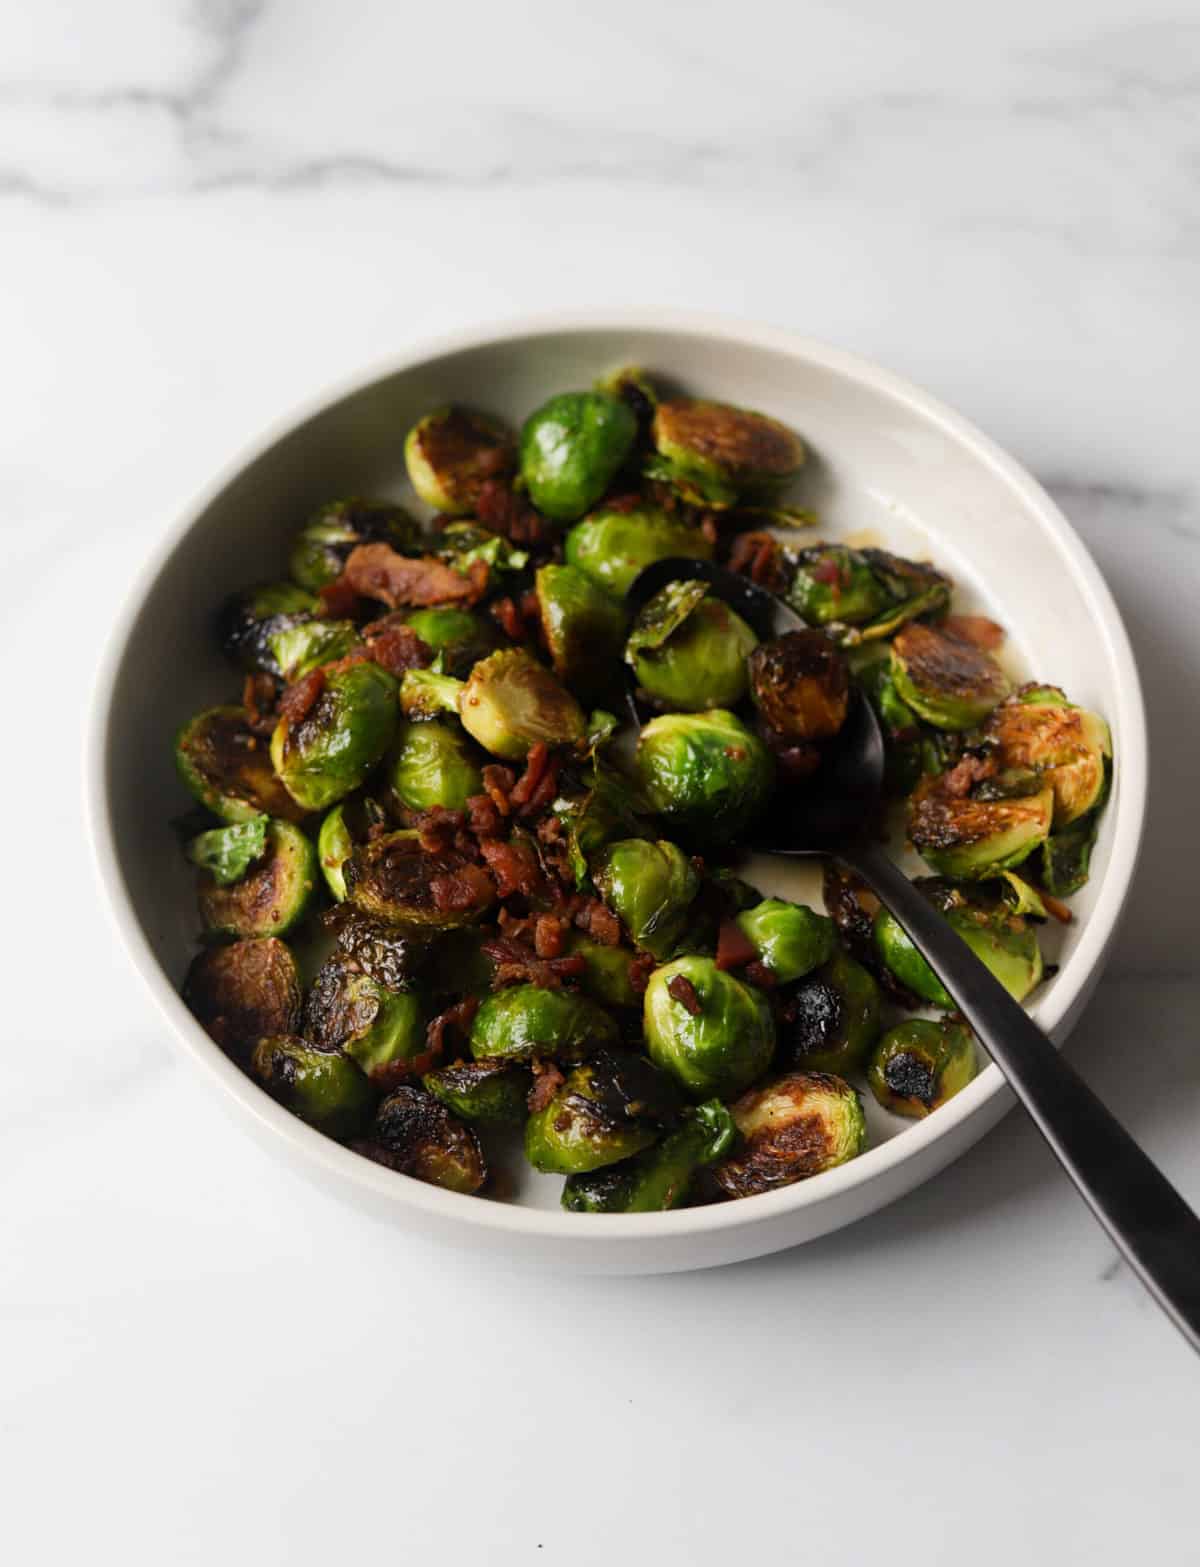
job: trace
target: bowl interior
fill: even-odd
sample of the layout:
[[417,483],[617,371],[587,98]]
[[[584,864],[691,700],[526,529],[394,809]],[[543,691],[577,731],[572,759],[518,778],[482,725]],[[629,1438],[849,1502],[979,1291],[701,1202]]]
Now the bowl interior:
[[[820,524],[809,536],[885,545],[900,553],[931,558],[957,580],[956,608],[987,611],[1009,632],[1005,654],[1015,674],[1061,683],[1075,700],[1105,714],[1113,724],[1119,770],[1088,886],[1074,901],[1076,921],[1053,936],[1060,971],[1040,990],[1035,1011],[1044,1028],[1061,1033],[1111,930],[1124,888],[1113,898],[1107,875],[1122,811],[1120,777],[1129,702],[1127,679],[1122,709],[1123,636],[1114,641],[1100,586],[1068,532],[1047,525],[1050,503],[1006,462],[904,386],[836,354],[738,334],[645,327],[537,330],[460,348],[411,364],[335,400],[259,451],[189,522],[135,606],[116,665],[103,740],[103,790],[119,874],[137,922],[165,977],[177,989],[196,946],[192,883],[169,824],[189,803],[173,771],[170,741],[175,729],[196,710],[233,697],[238,681],[215,645],[214,613],[226,594],[250,582],[283,575],[290,538],[312,508],[341,494],[379,494],[416,506],[405,479],[401,442],[408,425],[431,408],[454,399],[516,422],[554,391],[585,385],[619,363],[639,363],[672,386],[768,411],[801,431],[812,457],[791,498],[818,511]],[[913,1127],[868,1105],[874,1141],[935,1136],[942,1116],[961,1118],[1000,1088],[993,1068],[932,1121]],[[812,875],[756,864],[751,874],[765,889],[820,900]],[[539,1207],[556,1204],[560,1181],[511,1170],[513,1200]],[[819,1202],[824,1178],[778,1197],[797,1202]],[[177,1021],[211,1056],[219,1056],[179,1005]],[[1093,923],[1101,898],[1109,900],[1102,932]]]

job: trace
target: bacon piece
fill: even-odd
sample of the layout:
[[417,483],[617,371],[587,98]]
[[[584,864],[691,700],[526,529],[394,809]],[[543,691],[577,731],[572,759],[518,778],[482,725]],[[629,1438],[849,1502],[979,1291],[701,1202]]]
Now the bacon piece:
[[538,890],[542,880],[540,865],[532,846],[522,840],[506,841],[492,838],[481,840],[480,851],[495,879],[499,896],[505,898],[520,892],[527,896]]
[[1001,647],[1006,639],[1006,632],[999,624],[987,617],[979,615],[952,614],[947,616],[940,624],[939,630],[986,651],[993,651]]
[[968,796],[976,783],[992,778],[998,770],[998,762],[994,755],[982,757],[968,754],[945,773],[938,782],[939,792],[951,799],[962,799]]
[[318,701],[324,689],[326,681],[325,667],[319,665],[283,691],[278,706],[279,716],[290,728],[301,723]]
[[524,620],[516,603],[511,596],[504,596],[494,601],[489,607],[489,612],[507,638],[514,642],[525,642],[528,634]]
[[770,533],[763,531],[749,531],[735,536],[729,563],[730,569],[748,576],[756,583],[778,593],[785,586],[780,545]]
[[358,594],[384,603],[394,608],[402,605],[425,606],[461,602],[472,605],[481,598],[487,587],[489,571],[486,561],[473,561],[465,577],[432,555],[416,558],[402,555],[384,542],[357,545],[347,559],[340,582],[344,582]]
[[467,863],[452,868],[448,868],[431,877],[429,887],[435,909],[441,913],[458,913],[472,911],[487,907],[495,899],[495,889],[487,873],[478,865]]
[[471,833],[480,839],[498,836],[502,828],[502,818],[493,799],[487,793],[468,797],[466,804],[467,825]]
[[277,722],[278,716],[276,706],[279,688],[275,679],[271,675],[261,672],[248,674],[244,681],[242,701],[247,714],[247,725],[254,734],[265,737],[271,734]]
[[561,917],[546,912],[537,916],[534,928],[534,944],[536,955],[543,959],[551,959],[561,956],[565,945],[566,923]]
[[441,1059],[445,1050],[447,1033],[451,1031],[461,1036],[465,1046],[470,1025],[480,1004],[476,996],[466,996],[432,1019],[427,1028],[427,1051],[435,1061]]
[[559,1089],[565,1081],[565,1076],[554,1062],[537,1059],[532,1063],[534,1082],[527,1096],[527,1108],[532,1115],[543,1110],[551,1103]]
[[322,617],[333,619],[357,619],[362,612],[363,607],[359,592],[343,577],[339,577],[332,582],[324,585],[317,591],[320,602],[320,613]]
[[778,982],[776,977],[770,969],[760,961],[755,961],[746,966],[742,972],[743,978],[758,987],[768,989],[774,988]]
[[1043,890],[1039,893],[1043,903],[1048,912],[1058,921],[1063,924],[1070,924],[1073,919],[1073,912],[1065,902]]
[[406,670],[427,667],[433,660],[432,649],[408,626],[392,626],[372,636],[368,627],[367,634],[368,658],[393,676],[400,678]]
[[484,527],[507,538],[515,544],[539,548],[549,545],[555,535],[555,530],[535,509],[525,496],[515,492],[510,481],[503,478],[493,478],[484,482],[475,501],[475,516]]
[[677,973],[667,984],[667,992],[686,1009],[691,1016],[696,1017],[702,1015],[703,1007],[694,985],[686,976]]
[[574,923],[600,944],[608,946],[618,946],[621,940],[621,928],[619,918],[597,898],[580,899],[574,914]]
[[742,967],[756,959],[758,951],[735,920],[726,920],[720,924],[715,962],[718,969],[727,970]]
[[565,978],[576,978],[586,971],[586,961],[581,955],[571,955],[550,959],[540,959],[530,946],[509,937],[500,935],[481,944],[481,950],[498,965],[493,981],[494,988],[502,988],[507,984],[530,982],[542,988],[553,989],[561,988]]
[[456,836],[465,824],[465,812],[438,806],[411,813],[411,824],[418,830],[418,840],[422,848],[432,854],[444,854],[453,844]]
[[521,776],[512,787],[509,793],[510,803],[519,809],[528,804],[540,785],[551,763],[549,747],[543,742],[539,741],[532,745],[527,755],[525,768]]
[[485,791],[492,801],[501,816],[506,817],[512,814],[508,796],[515,783],[515,775],[511,769],[500,764],[488,764],[482,770],[482,779]]
[[649,953],[639,953],[632,958],[629,965],[629,978],[632,989],[638,994],[642,994],[646,990],[649,978],[657,965],[657,960]]

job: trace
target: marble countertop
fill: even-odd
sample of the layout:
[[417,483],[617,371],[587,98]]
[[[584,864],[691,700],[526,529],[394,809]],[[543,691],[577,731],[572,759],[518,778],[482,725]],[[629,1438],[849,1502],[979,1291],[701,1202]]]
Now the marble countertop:
[[1019,1113],[942,1176],[892,1209],[807,1248],[708,1274],[637,1280],[538,1276],[425,1246],[302,1185],[240,1133],[171,1048],[113,937],[91,879],[80,813],[78,744],[99,644],[138,559],[187,499],[252,434],[320,386],[438,329],[542,307],[666,303],[730,311],[789,325],[879,359],[963,409],[1043,478],[1095,553],[1127,618],[1147,688],[1155,759],[1146,854],[1111,969],[1068,1050],[1192,1199],[1200,1200],[1194,816],[1200,695],[1200,480],[1193,370],[1200,354],[1200,21],[1181,3],[846,4],[461,5],[446,11],[360,4],[49,0],[0,15],[0,333],[5,437],[0,465],[7,724],[4,1075],[0,1112],[0,1465],[7,1481],[0,1538],[13,1562],[304,1563],[383,1553],[396,1560],[724,1563],[757,1553],[829,1563],[1125,1562],[1134,1550],[1183,1561],[1195,1543],[1197,1364],[1119,1262]]

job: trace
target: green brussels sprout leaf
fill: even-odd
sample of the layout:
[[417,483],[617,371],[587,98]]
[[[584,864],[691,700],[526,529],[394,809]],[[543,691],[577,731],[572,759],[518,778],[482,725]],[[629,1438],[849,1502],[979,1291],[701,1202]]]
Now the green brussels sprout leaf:
[[193,839],[187,846],[187,857],[192,864],[208,872],[219,886],[226,887],[242,878],[252,864],[266,853],[269,818],[262,814],[245,821],[206,831]]

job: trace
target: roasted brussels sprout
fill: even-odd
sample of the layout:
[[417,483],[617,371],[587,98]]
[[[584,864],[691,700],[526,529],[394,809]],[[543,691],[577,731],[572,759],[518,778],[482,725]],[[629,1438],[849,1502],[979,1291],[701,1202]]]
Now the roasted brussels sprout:
[[1001,768],[1008,770],[1030,770],[1054,790],[1053,831],[1060,832],[1103,802],[1112,747],[1108,725],[1098,716],[1069,702],[1059,688],[1031,685],[1025,687],[993,710],[983,728],[984,740],[998,751]]
[[768,494],[800,469],[807,455],[802,441],[783,424],[764,415],[717,402],[684,398],[658,404],[651,429],[659,460],[648,469],[651,476],[671,483],[688,500],[700,506],[719,508],[731,507],[739,498]]
[[439,535],[433,552],[435,556],[466,577],[473,562],[482,561],[488,565],[493,575],[521,572],[528,563],[528,552],[513,546],[507,538],[489,530],[472,521],[459,521],[446,524]]
[[317,839],[317,856],[321,871],[330,892],[336,901],[342,902],[346,896],[343,866],[354,850],[355,842],[346,819],[346,811],[344,802],[333,807],[322,820]]
[[334,954],[322,966],[306,999],[304,1011],[304,1037],[322,1049],[339,1049],[352,1058],[373,1082],[385,1089],[428,1068],[430,1060],[426,1035],[427,1007],[415,991],[390,989],[351,965],[344,955]]
[[604,1051],[573,1068],[549,1104],[529,1117],[525,1132],[525,1154],[531,1164],[542,1172],[569,1174],[589,1171],[623,1160],[653,1144],[666,1120],[676,1112],[678,1102],[672,1084],[643,1056],[629,1052]]
[[368,1138],[355,1144],[355,1150],[392,1170],[458,1193],[472,1194],[482,1189],[488,1178],[488,1168],[478,1138],[431,1093],[411,1085],[401,1085],[380,1104]]
[[[934,878],[919,878],[915,883],[977,956],[1017,1001],[1023,1000],[1042,979],[1043,963],[1035,928],[1002,895],[979,887],[963,888]],[[875,941],[881,961],[911,993],[935,1005],[952,1009],[955,1003],[891,912],[882,907],[875,918]]]
[[625,947],[604,945],[578,932],[572,932],[567,941],[567,955],[582,957],[587,967],[579,977],[579,984],[585,994],[607,1007],[632,1009],[641,1007],[641,994],[634,988],[630,974],[630,953]]
[[444,714],[457,716],[465,682],[454,677],[425,668],[411,668],[404,671],[399,690],[399,703],[402,714],[407,718],[428,719]]
[[410,430],[406,438],[404,452],[409,479],[420,500],[446,516],[466,515],[472,511],[485,481],[510,473],[515,466],[515,446],[503,425],[486,416],[451,406],[426,415]]
[[348,899],[361,912],[389,923],[448,928],[473,922],[496,901],[496,888],[485,869],[451,848],[435,855],[422,848],[416,831],[399,830],[360,844],[342,868]]
[[1009,693],[1012,683],[990,652],[965,639],[919,622],[907,625],[892,642],[891,671],[897,694],[917,715],[938,729],[967,730],[979,724]]
[[619,1044],[619,1033],[615,1020],[594,1001],[582,994],[522,984],[494,993],[482,1003],[471,1025],[470,1042],[473,1058],[526,1061],[537,1055],[569,1061]]
[[970,880],[985,879],[1022,863],[1048,836],[1052,822],[1054,795],[1049,785],[1033,793],[1001,797],[988,788],[964,794],[951,773],[921,780],[908,802],[908,833],[914,847],[934,870],[946,877]]
[[[428,983],[431,988],[450,988],[436,984],[437,976],[428,980],[431,961],[439,956],[442,944],[450,942],[461,933],[455,930],[446,935],[425,925],[396,925],[365,914],[348,902],[327,913],[323,923],[333,938],[337,950],[353,967],[392,991],[408,990]],[[455,963],[455,978],[462,965]]]
[[771,897],[738,914],[735,922],[756,951],[757,959],[779,983],[785,984],[800,979],[830,959],[834,947],[834,929],[832,920],[803,905]]
[[727,1152],[737,1132],[729,1110],[718,1100],[710,1100],[686,1110],[679,1127],[653,1146],[630,1159],[593,1173],[570,1175],[563,1188],[562,1207],[575,1212],[642,1212],[665,1211],[685,1204],[697,1173]]
[[719,708],[700,714],[668,714],[657,717],[641,729],[634,766],[652,809],[690,836],[723,843],[741,833],[765,805],[773,787],[774,765],[770,752],[733,713]]
[[291,797],[273,769],[266,747],[250,728],[244,708],[224,705],[201,713],[180,728],[175,741],[175,759],[180,778],[193,796],[217,817],[226,822],[242,822],[261,814],[297,821],[302,819],[306,810]]
[[637,419],[629,407],[616,397],[603,392],[565,393],[551,398],[526,420],[520,435],[520,470],[535,508],[553,521],[570,522],[582,517],[604,493],[631,451],[637,432]]
[[249,671],[261,670],[278,676],[284,673],[273,644],[275,637],[290,628],[311,621],[318,607],[316,596],[294,583],[285,582],[260,585],[235,595],[225,602],[219,617],[220,639],[225,653],[240,667]]
[[768,1068],[775,1048],[775,1030],[770,1008],[762,993],[717,967],[711,958],[687,955],[654,971],[644,996],[644,1030],[647,1050],[656,1064],[672,1075],[694,1099],[715,1095],[727,1097],[743,1090]]
[[343,1141],[355,1136],[369,1120],[376,1095],[359,1067],[340,1051],[320,1048],[294,1036],[263,1037],[251,1051],[249,1073],[274,1098],[293,1113],[327,1135]]
[[[891,673],[890,658],[884,657],[875,660],[857,671],[857,680],[875,712],[883,736],[885,748],[885,790],[892,797],[902,797],[909,794],[925,771],[936,772],[943,770],[940,761],[927,768],[925,739],[917,716],[900,697]],[[958,738],[947,736],[943,731],[937,738]]]
[[746,1093],[729,1108],[742,1140],[712,1171],[718,1185],[729,1197],[740,1198],[771,1191],[844,1164],[861,1153],[866,1143],[865,1117],[857,1093],[842,1078],[821,1072],[795,1072],[782,1075]]
[[[198,881],[198,904],[206,932],[216,938],[245,938],[279,936],[294,927],[307,911],[319,879],[316,852],[307,837],[292,823],[275,820],[265,826],[262,855],[247,865],[238,879],[224,882],[211,872],[202,869]],[[217,829],[218,832],[241,831],[241,827]],[[215,834],[201,835],[210,840]]]
[[849,675],[845,657],[818,631],[792,631],[756,647],[749,657],[748,670],[751,697],[770,730],[793,744],[822,741],[835,735],[845,722],[849,699]]
[[442,670],[449,676],[465,677],[475,663],[497,649],[502,643],[496,628],[476,613],[452,606],[415,609],[406,615],[405,623],[442,661]]
[[1089,878],[1091,854],[1095,843],[1099,824],[1098,808],[1060,832],[1052,832],[1040,848],[1040,879],[1047,892],[1060,897],[1069,896],[1084,886]]
[[387,778],[394,795],[401,805],[415,811],[422,811],[437,806],[455,810],[463,809],[468,798],[482,790],[482,774],[466,735],[453,719],[427,721],[401,720],[387,762]]
[[296,1032],[301,1016],[301,984],[296,964],[288,945],[275,938],[239,940],[202,951],[190,965],[183,989],[184,1001],[210,1037],[228,1053],[242,1060],[260,1038]]
[[208,830],[191,839],[186,848],[187,857],[191,863],[207,873],[218,886],[225,887],[243,878],[251,865],[266,853],[270,818],[265,815],[258,815],[246,821]]
[[498,651],[475,665],[459,696],[458,705],[463,726],[484,749],[506,760],[522,760],[534,743],[541,742],[551,746],[572,744],[585,736],[586,720],[581,706],[552,673],[522,649]]
[[590,886],[590,862],[602,847],[615,840],[637,834],[641,829],[628,778],[603,764],[594,763],[589,787],[582,793],[566,789],[553,803],[553,809],[564,829],[569,859],[578,891]]
[[859,1070],[880,1032],[881,998],[879,988],[871,973],[839,947],[824,966],[807,977],[786,1000],[781,1028],[781,1055],[788,1064],[807,1071],[830,1072],[843,1076]]
[[639,366],[623,366],[598,379],[595,384],[594,390],[616,397],[628,405],[638,421],[639,431],[647,434],[659,399],[658,394],[646,372]]
[[881,1106],[904,1116],[920,1118],[942,1105],[970,1082],[977,1068],[973,1035],[965,1025],[950,1018],[932,1020],[916,1018],[905,1021],[885,1032],[871,1054],[867,1070],[867,1082]]
[[403,554],[418,552],[420,547],[420,528],[402,508],[390,503],[353,498],[332,503],[320,509],[301,530],[292,548],[289,565],[295,581],[314,593],[339,578],[350,552],[359,544],[383,542]]
[[647,566],[659,560],[673,557],[712,560],[713,543],[696,527],[647,502],[634,509],[598,509],[568,532],[565,542],[565,560],[611,594],[622,598],[640,572]]
[[531,1080],[529,1070],[522,1065],[500,1060],[483,1060],[472,1062],[458,1062],[426,1074],[423,1079],[424,1087],[452,1111],[467,1121],[484,1125],[522,1126],[527,1116],[526,1099]]
[[940,613],[949,602],[950,580],[925,563],[911,562],[877,549],[855,549],[848,546],[821,543],[788,555],[785,600],[811,625],[824,627],[843,644],[854,645],[891,635],[901,624],[919,615]]
[[700,887],[700,876],[690,859],[674,843],[633,838],[615,842],[602,849],[592,863],[592,877],[602,898],[624,923],[634,943],[662,961],[676,949],[686,929],[689,908]]
[[397,688],[394,677],[367,661],[330,669],[313,706],[297,724],[281,718],[271,738],[271,761],[292,798],[306,810],[324,809],[360,786],[392,742],[398,717]]
[[339,660],[357,646],[361,640],[356,625],[349,621],[312,618],[280,629],[270,636],[269,642],[274,662],[283,678],[289,682],[296,681],[318,666]]
[[555,674],[588,701],[604,700],[612,691],[620,662],[624,617],[620,604],[575,566],[550,564],[542,566],[536,573],[536,592],[542,630]]
[[721,600],[709,595],[708,584],[694,580],[671,582],[644,605],[635,621],[626,644],[625,660],[634,668],[641,689],[658,705],[676,711],[695,711],[732,706],[741,700],[747,689],[747,658],[757,646],[757,638],[750,626]]

